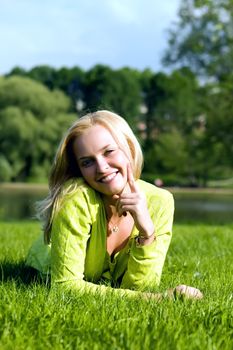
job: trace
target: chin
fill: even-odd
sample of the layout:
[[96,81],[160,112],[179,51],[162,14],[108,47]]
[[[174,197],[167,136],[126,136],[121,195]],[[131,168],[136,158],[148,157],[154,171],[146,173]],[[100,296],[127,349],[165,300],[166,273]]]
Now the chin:
[[120,195],[118,194],[122,193],[123,190],[121,189],[114,189],[116,190],[102,191],[101,191],[104,195],[109,196]]
[[112,188],[111,188],[101,191],[102,193],[108,196],[118,195],[122,193],[125,187],[125,185],[121,186],[116,186]]

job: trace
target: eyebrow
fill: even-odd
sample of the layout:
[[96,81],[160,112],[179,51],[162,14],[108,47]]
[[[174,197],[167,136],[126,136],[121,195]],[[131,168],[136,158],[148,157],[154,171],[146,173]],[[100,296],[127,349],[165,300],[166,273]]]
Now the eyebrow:
[[[110,146],[112,146],[112,144],[107,144],[107,145],[100,149],[99,151],[102,151],[106,149]],[[93,156],[83,156],[79,158],[78,159],[78,160],[82,160],[87,158],[91,158]]]

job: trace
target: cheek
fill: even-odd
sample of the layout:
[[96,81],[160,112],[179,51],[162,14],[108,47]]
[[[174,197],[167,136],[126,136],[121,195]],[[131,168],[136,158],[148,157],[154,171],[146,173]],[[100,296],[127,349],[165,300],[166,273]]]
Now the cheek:
[[85,180],[88,180],[91,176],[91,172],[89,168],[82,168],[84,169],[80,169],[81,174]]
[[123,152],[119,154],[118,158],[118,162],[121,166],[123,170],[124,174],[128,175],[127,174],[127,165],[129,164],[129,160],[128,159]]

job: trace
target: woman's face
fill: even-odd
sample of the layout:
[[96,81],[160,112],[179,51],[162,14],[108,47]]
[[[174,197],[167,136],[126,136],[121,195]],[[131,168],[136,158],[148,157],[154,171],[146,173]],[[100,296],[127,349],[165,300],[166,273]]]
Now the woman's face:
[[74,153],[76,158],[82,175],[85,180],[92,188],[101,193],[108,196],[121,193],[125,189],[127,182],[127,164],[130,162],[122,150],[121,150],[109,131],[101,125],[94,125],[83,134],[77,137],[74,142],[73,147]]

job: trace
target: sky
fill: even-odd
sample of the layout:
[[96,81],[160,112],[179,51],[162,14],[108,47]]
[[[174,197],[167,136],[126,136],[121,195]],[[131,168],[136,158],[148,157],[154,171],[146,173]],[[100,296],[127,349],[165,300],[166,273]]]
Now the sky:
[[48,65],[55,68],[78,66],[84,70],[88,70],[97,64],[104,64],[115,70],[126,66],[140,70],[148,68],[154,71],[164,70],[161,63],[161,58],[167,45],[168,39],[167,31],[177,19],[177,14],[181,0],[0,0],[0,74],[6,74],[13,68],[18,66],[27,70],[39,65]]

